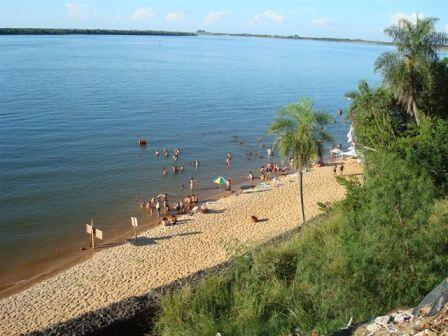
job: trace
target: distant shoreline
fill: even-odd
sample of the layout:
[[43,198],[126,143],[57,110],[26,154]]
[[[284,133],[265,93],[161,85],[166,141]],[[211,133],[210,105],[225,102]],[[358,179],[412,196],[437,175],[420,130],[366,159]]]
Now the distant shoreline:
[[259,34],[235,33],[218,33],[202,31],[198,31],[197,34],[200,35],[225,36],[244,37],[269,38],[278,39],[303,40],[323,41],[330,42],[338,42],[361,43],[367,44],[386,45],[393,45],[393,42],[377,41],[358,39],[343,38],[321,37],[309,37],[297,35],[281,35]]
[[[396,45],[392,42],[380,41],[358,39],[344,38],[320,37],[311,37],[296,35],[279,35],[259,34],[237,33],[227,33],[209,32],[198,30],[197,33],[199,35],[222,36],[244,37],[263,38],[279,39],[298,40],[306,40],[328,42],[340,42],[351,43],[364,44],[381,45],[392,46]],[[448,50],[448,44],[443,46],[437,47],[442,50]]]
[[[260,34],[238,33],[229,33],[209,32],[202,30],[195,32],[158,31],[152,30],[132,30],[98,29],[69,29],[47,28],[0,28],[0,35],[126,35],[149,36],[197,36],[201,35],[208,36],[223,36],[242,37],[265,38],[297,40],[305,40],[329,42],[339,42],[363,44],[394,46],[393,42],[380,41],[346,38],[318,37],[309,37],[297,35],[280,35]],[[448,50],[448,45],[438,47],[442,50]]]

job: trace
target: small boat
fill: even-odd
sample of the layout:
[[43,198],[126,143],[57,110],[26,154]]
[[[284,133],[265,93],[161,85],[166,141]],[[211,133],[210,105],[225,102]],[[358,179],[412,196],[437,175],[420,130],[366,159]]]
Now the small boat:
[[138,142],[139,145],[142,146],[146,146],[147,144],[147,140],[144,139],[140,139]]

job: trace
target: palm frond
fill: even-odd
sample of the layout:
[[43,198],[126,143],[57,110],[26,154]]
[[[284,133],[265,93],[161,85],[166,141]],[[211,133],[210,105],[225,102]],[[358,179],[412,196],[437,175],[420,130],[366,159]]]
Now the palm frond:
[[394,51],[387,51],[380,55],[377,59],[374,65],[375,72],[380,71],[384,72],[389,70],[390,69],[398,66],[402,60],[401,56],[396,52]]

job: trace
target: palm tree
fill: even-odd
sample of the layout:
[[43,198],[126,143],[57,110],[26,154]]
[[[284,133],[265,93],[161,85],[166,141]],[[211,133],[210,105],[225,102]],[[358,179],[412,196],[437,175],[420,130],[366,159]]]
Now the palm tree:
[[416,101],[420,91],[423,78],[425,77],[428,69],[429,63],[438,59],[436,51],[437,47],[446,43],[447,39],[447,35],[436,31],[434,25],[437,20],[436,18],[420,18],[417,16],[415,23],[405,19],[400,20],[398,24],[386,28],[384,32],[392,39],[397,48],[396,51],[388,51],[383,53],[375,62],[375,71],[382,71],[385,83],[389,86],[396,97],[399,104],[405,106],[408,113],[415,118],[418,125],[420,122],[420,112],[417,106]]
[[305,223],[305,217],[303,197],[303,170],[311,165],[313,159],[322,155],[324,143],[333,142],[333,137],[326,131],[325,126],[334,119],[331,116],[315,110],[313,101],[303,97],[299,102],[287,105],[278,112],[273,122],[270,126],[268,132],[276,137],[275,144],[281,154],[282,158],[292,157],[294,169],[297,171],[299,179],[299,193],[301,209],[301,222]]

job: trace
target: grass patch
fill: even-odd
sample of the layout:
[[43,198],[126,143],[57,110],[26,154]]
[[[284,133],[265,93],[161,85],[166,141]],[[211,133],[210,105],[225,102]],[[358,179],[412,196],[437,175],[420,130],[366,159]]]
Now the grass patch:
[[[163,297],[161,303],[161,314],[156,326],[160,335],[215,335],[218,331],[223,335],[287,335],[293,325],[298,326],[301,331],[307,333],[316,328],[320,334],[327,334],[346,325],[351,316],[358,322],[386,312],[392,308],[413,305],[448,273],[448,201],[441,201],[436,204],[427,223],[404,237],[397,231],[357,230],[347,230],[349,225],[344,207],[340,204],[327,216],[305,227],[300,234],[294,236],[286,241],[258,249],[252,253],[236,258],[230,270],[205,278],[195,289],[188,287]],[[403,265],[397,264],[396,259],[414,251],[420,251],[411,257]],[[401,243],[388,248],[382,245],[395,241]],[[350,243],[362,238],[358,245]],[[359,248],[364,242],[365,248]],[[387,254],[396,249],[392,255]]]

